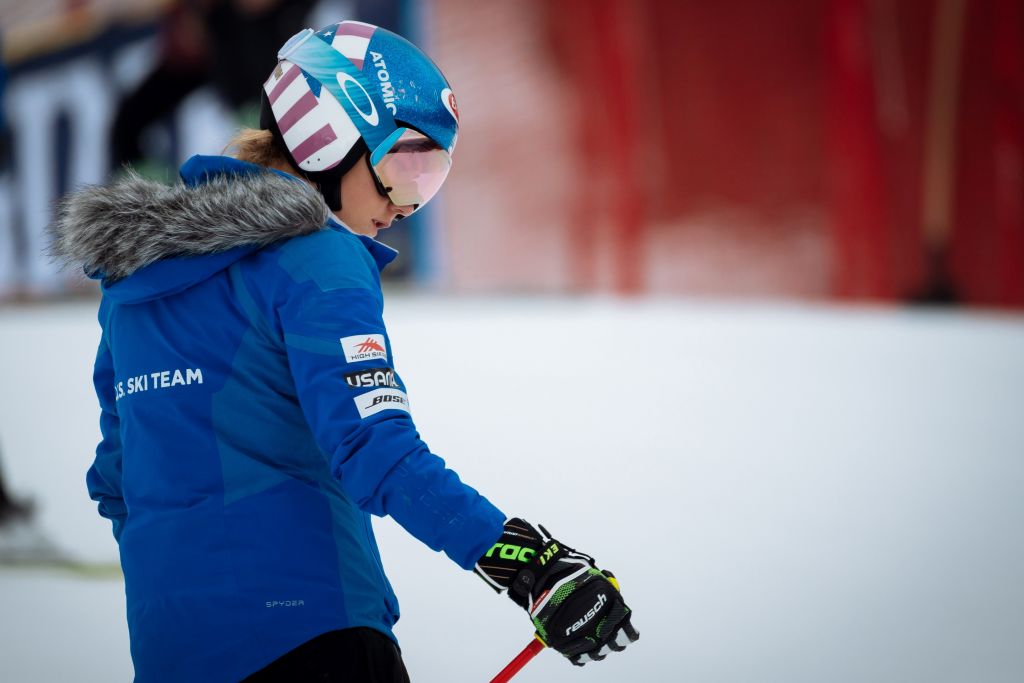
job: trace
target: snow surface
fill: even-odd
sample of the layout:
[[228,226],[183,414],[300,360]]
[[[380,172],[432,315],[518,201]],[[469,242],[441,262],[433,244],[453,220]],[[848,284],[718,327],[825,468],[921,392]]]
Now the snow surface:
[[[1024,318],[991,314],[585,299],[452,299],[392,295],[386,314],[399,370],[408,384],[417,427],[438,454],[507,513],[542,522],[559,538],[593,555],[619,576],[642,640],[604,662],[579,669],[544,651],[513,681],[812,683],[909,681],[990,683],[1024,681]],[[4,468],[16,492],[36,497],[44,530],[75,555],[99,562],[117,559],[108,523],[97,516],[83,484],[99,428],[89,377],[98,333],[92,302],[45,308],[0,310],[0,431]],[[404,612],[397,631],[414,682],[486,682],[529,641],[532,631],[525,615],[474,577],[412,539],[390,520],[377,520],[379,542]],[[0,570],[0,681],[126,681],[131,679],[122,584],[55,573]]]

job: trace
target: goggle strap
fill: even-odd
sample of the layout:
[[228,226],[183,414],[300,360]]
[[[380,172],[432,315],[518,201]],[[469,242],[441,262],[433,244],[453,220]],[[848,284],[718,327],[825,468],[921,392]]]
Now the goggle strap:
[[382,197],[390,199],[388,193],[388,189],[382,182],[373,165],[371,155],[366,155],[365,157],[369,170],[371,176],[378,192]]
[[378,164],[391,149],[396,144],[403,134],[411,129],[403,127],[397,128],[380,143],[373,151],[369,159],[372,167]]
[[[315,35],[310,28],[308,37],[300,31],[281,51],[288,53],[288,61],[295,64],[319,82],[334,98],[346,113],[368,146],[376,147],[396,126],[392,116],[382,100],[375,83],[370,82],[365,74],[346,57],[320,38],[310,39]],[[367,97],[366,104],[370,105],[370,111],[362,111],[347,89],[350,82],[357,89],[356,95]],[[344,89],[338,75],[344,75]]]
[[309,28],[305,28],[291,37],[279,51],[277,56],[279,61],[286,59],[307,40],[315,35],[314,29]]

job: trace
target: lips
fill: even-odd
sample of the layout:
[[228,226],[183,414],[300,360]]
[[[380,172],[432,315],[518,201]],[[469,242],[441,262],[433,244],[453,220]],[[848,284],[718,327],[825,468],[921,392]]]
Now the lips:
[[387,224],[386,224],[381,221],[374,219],[372,219],[374,228],[379,230],[388,227]]

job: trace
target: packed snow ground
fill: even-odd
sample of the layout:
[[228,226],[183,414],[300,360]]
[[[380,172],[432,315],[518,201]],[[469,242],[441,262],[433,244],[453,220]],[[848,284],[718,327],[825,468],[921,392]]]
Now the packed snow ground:
[[[781,683],[906,681],[994,683],[1024,681],[1024,318],[999,315],[579,299],[452,299],[391,296],[386,312],[398,369],[408,385],[417,426],[434,451],[507,513],[535,520],[617,573],[641,634],[639,643],[597,665],[576,670],[553,652],[542,652],[514,681]],[[117,555],[107,522],[99,518],[85,492],[84,476],[98,432],[89,375],[98,333],[92,303],[0,311],[0,433],[4,467],[15,491],[36,497],[44,530],[80,558],[111,562]],[[414,541],[390,520],[378,520],[379,544],[404,612],[397,632],[415,683],[485,683],[531,639],[527,616],[476,578]],[[2,570],[0,574],[0,679],[8,683],[64,681],[127,681],[132,678],[120,581],[79,579],[61,573]]]

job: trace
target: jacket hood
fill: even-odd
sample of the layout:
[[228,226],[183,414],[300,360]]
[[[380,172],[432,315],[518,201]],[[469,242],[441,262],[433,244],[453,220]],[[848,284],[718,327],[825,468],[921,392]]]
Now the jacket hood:
[[280,240],[310,234],[326,227],[330,213],[321,196],[311,186],[291,176],[227,157],[193,157],[181,167],[181,183],[170,186],[144,179],[132,173],[113,185],[86,187],[59,202],[55,221],[51,227],[51,253],[67,265],[81,265],[90,277],[101,280],[104,294],[122,303],[138,302],[179,292],[202,281],[255,250]]

